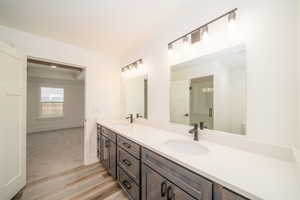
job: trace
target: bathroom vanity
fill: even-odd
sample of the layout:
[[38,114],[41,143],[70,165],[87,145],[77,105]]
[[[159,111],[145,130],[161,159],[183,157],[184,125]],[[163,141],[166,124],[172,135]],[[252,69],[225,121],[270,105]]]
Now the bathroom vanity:
[[113,131],[105,126],[98,124],[97,126],[99,153],[99,157],[102,164],[108,171],[111,176],[118,180],[119,184],[132,200],[164,200],[235,200],[246,200],[247,198],[228,189],[204,176],[202,176],[162,155],[151,150],[146,147],[135,142]]

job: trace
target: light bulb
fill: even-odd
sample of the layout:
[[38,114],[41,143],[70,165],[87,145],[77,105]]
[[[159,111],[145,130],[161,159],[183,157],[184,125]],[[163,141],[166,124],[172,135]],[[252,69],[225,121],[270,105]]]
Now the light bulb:
[[208,42],[209,38],[208,30],[208,26],[205,26],[202,31],[202,38],[203,42]]
[[186,36],[184,37],[183,38],[183,47],[186,48],[189,46],[189,40],[187,36]]
[[236,31],[236,14],[237,13],[233,12],[229,14],[228,17],[228,29],[230,33],[235,33]]
[[171,57],[173,54],[173,44],[168,44],[168,53]]
[[141,68],[143,68],[143,61],[141,59],[138,63],[138,67]]

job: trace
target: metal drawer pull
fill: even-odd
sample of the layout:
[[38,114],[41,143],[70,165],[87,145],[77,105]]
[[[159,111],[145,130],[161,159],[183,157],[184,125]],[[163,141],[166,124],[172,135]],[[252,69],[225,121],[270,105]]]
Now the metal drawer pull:
[[121,143],[124,144],[122,145],[129,149],[130,147],[131,149],[131,145],[125,142]]
[[166,195],[167,185],[166,181],[165,181],[161,183],[161,197],[164,197]]
[[125,158],[122,162],[128,166],[128,167],[132,165],[132,163],[128,160],[126,159]]
[[132,187],[129,181],[125,180],[121,183],[127,188],[125,189],[130,190]]
[[169,186],[167,189],[167,200],[175,200],[175,194],[174,194],[172,186]]

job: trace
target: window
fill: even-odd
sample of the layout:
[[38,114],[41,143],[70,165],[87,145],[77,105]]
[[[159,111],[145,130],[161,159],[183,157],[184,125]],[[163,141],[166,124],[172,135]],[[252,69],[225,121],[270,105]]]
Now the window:
[[64,96],[64,89],[62,88],[55,88],[45,87],[41,87],[40,106],[40,117],[44,118],[61,117],[63,116]]

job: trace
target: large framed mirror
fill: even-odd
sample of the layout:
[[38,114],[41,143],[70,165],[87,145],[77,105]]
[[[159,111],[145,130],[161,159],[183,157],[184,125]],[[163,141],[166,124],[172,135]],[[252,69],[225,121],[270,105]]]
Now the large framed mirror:
[[135,118],[142,118],[147,119],[148,115],[148,103],[147,99],[148,93],[148,76],[146,75],[139,75],[137,76],[132,77],[128,78],[125,78],[123,83],[124,83],[125,90],[126,112],[128,114],[133,114]]
[[195,59],[171,66],[170,91],[170,122],[188,125],[203,122],[205,128],[215,130],[244,135],[246,134],[246,49],[244,45],[240,45],[235,47],[226,49],[207,55],[199,57]]

